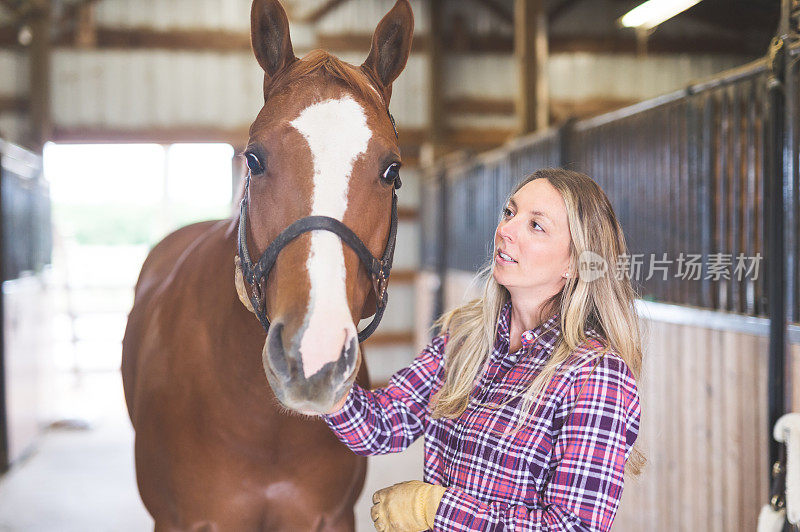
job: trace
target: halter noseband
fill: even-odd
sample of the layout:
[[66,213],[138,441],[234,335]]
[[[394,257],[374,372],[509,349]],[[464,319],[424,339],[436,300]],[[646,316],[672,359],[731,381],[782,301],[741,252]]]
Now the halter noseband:
[[[255,264],[251,260],[246,241],[250,173],[248,172],[245,188],[245,193],[241,201],[238,234],[238,250],[244,280],[254,288],[247,293],[255,313],[265,331],[269,331],[270,323],[266,314],[266,294],[262,291],[261,284],[263,280],[266,290],[266,280],[281,250],[293,240],[304,233],[316,230],[326,230],[335,234],[354,251],[366,268],[371,278],[376,298],[376,310],[374,318],[367,327],[358,333],[358,342],[363,342],[374,332],[381,320],[388,300],[387,286],[394,254],[398,221],[396,191],[401,185],[399,175],[392,184],[392,201],[390,229],[388,239],[383,256],[380,260],[373,256],[366,246],[351,229],[337,219],[327,216],[314,215],[305,217],[295,221],[280,233],[269,245]],[[389,117],[397,135],[394,118],[389,112]]]

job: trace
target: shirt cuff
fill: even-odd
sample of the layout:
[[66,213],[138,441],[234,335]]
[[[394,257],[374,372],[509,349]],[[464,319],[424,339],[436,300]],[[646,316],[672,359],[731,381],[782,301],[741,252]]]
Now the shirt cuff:
[[471,530],[476,511],[478,510],[477,504],[471,504],[472,500],[459,487],[448,487],[441,500],[434,519],[434,531]]

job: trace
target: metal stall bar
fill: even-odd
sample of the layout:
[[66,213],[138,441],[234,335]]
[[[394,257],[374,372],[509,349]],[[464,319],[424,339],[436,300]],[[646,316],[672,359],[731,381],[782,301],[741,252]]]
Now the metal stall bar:
[[800,119],[800,41],[796,41],[787,51],[786,79],[785,83],[786,99],[785,131],[786,141],[784,166],[785,170],[784,195],[786,230],[786,271],[787,319],[791,322],[800,322],[800,284],[798,280],[800,264],[800,131],[797,124]]
[[[781,21],[776,35],[771,42],[768,54],[769,74],[767,84],[767,125],[765,143],[765,179],[764,210],[766,215],[765,232],[765,265],[767,276],[767,289],[770,326],[768,360],[768,428],[770,434],[778,419],[786,412],[785,376],[786,360],[786,256],[784,217],[786,208],[784,202],[784,184],[787,180],[784,153],[786,142],[785,128],[786,112],[786,53],[791,33],[789,24],[790,0],[782,0]],[[780,443],[769,437],[769,464],[776,462],[779,456]]]
[[5,265],[7,244],[5,234],[6,230],[3,204],[4,206],[5,171],[3,167],[4,151],[4,142],[0,140],[0,473],[6,472],[9,467],[8,423],[6,397],[7,397],[5,371],[5,305],[2,287],[8,273]]

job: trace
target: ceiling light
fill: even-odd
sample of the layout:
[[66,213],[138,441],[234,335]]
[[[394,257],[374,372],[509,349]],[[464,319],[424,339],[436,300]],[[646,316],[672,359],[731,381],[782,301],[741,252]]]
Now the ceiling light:
[[651,29],[700,2],[702,0],[648,0],[630,11],[618,20],[623,27],[631,27],[646,30]]

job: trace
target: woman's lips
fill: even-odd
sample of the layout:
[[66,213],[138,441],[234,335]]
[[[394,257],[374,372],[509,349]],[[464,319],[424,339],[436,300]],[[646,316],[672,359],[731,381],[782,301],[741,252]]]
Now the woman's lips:
[[517,262],[514,260],[509,256],[503,252],[499,250],[498,250],[496,254],[495,261],[496,263],[505,264],[512,264]]

